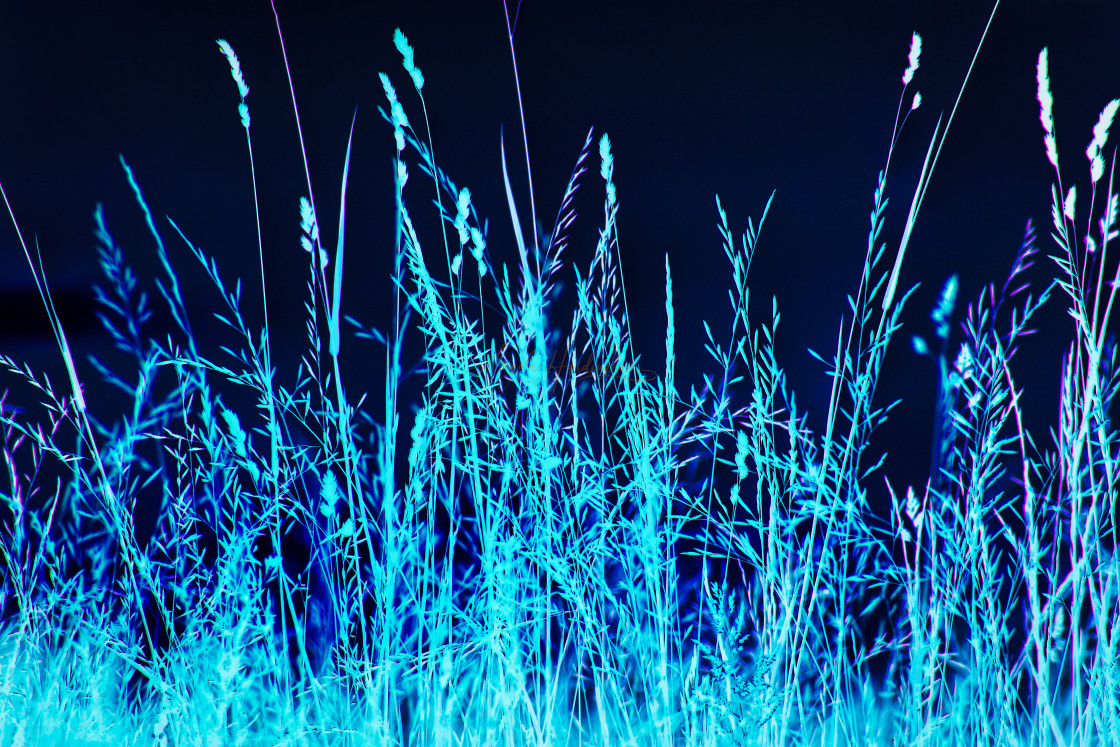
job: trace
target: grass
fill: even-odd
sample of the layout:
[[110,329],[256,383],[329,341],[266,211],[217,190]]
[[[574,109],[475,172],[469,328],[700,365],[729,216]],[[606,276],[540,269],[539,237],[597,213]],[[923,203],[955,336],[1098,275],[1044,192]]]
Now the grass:
[[[503,148],[502,164],[519,261],[495,267],[470,193],[437,168],[415,52],[398,29],[407,96],[381,75],[396,152],[395,316],[383,331],[341,314],[348,145],[337,243],[326,245],[310,183],[300,208],[308,277],[306,350],[295,387],[284,389],[273,374],[268,323],[258,334],[246,327],[240,295],[170,218],[170,227],[205,268],[226,302],[220,318],[245,341],[218,362],[199,351],[163,237],[128,162],[121,165],[147,220],[165,276],[156,283],[177,327],[161,341],[143,328],[151,313],[98,208],[95,219],[107,289],[98,288],[106,328],[139,368],[130,380],[97,366],[134,404],[107,428],[91,412],[46,283],[11,215],[51,319],[70,381],[62,388],[4,356],[5,377],[36,389],[47,421],[0,402],[8,492],[4,492],[0,649],[0,744],[744,745],[1120,745],[1116,537],[1120,439],[1109,418],[1120,380],[1112,333],[1117,198],[1104,151],[1117,100],[1105,106],[1089,147],[1088,206],[1058,168],[1045,48],[1036,66],[1045,151],[1055,170],[1052,217],[1056,279],[1035,294],[1029,277],[1039,250],[1030,221],[1005,279],[969,303],[956,328],[957,282],[949,278],[932,313],[933,333],[909,339],[939,370],[930,481],[917,488],[894,485],[864,453],[893,406],[875,402],[879,374],[910,292],[898,288],[900,268],[944,134],[937,122],[898,248],[880,242],[891,156],[876,179],[863,275],[831,352],[817,356],[833,384],[824,434],[809,430],[773,352],[780,314],[759,322],[747,316],[748,274],[770,203],[737,242],[717,196],[718,225],[732,277],[730,329],[703,328],[715,369],[702,392],[677,390],[673,275],[666,255],[664,376],[643,365],[633,349],[615,225],[619,202],[609,137],[597,139],[604,215],[593,262],[585,271],[573,265],[578,308],[565,331],[548,319],[573,219],[572,196],[587,180],[594,135],[588,132],[551,230],[542,236],[530,185],[531,238],[523,234]],[[1026,432],[1011,364],[1032,316],[1059,288],[1075,330],[1063,357],[1059,421],[1047,446]],[[351,339],[374,341],[386,350],[382,422],[348,397],[338,358]],[[423,394],[414,408],[398,400],[408,336],[423,340]],[[405,194],[439,204],[442,247],[424,252]],[[252,172],[248,89],[232,45],[218,40],[236,83]],[[154,483],[162,495],[150,536],[136,527],[139,491]],[[257,411],[236,413],[221,398],[230,384],[255,392]],[[913,35],[899,109],[921,105],[906,93],[920,62],[921,37]],[[36,478],[47,459],[62,463],[72,478],[44,493]],[[876,515],[866,485],[881,478],[891,492],[890,514]],[[742,380],[751,400],[733,411],[728,388]],[[405,98],[421,104],[423,128],[406,114]],[[488,325],[484,305],[498,306],[500,322]],[[1014,491],[996,490],[1008,474]]]

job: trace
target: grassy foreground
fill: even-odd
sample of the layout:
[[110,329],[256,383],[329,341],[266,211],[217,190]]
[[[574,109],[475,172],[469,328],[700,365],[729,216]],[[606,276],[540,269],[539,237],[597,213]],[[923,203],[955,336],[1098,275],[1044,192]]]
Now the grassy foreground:
[[[919,488],[895,486],[866,452],[893,405],[875,403],[879,374],[908,297],[897,283],[925,188],[952,117],[934,129],[898,248],[881,243],[890,155],[875,181],[863,273],[833,350],[818,356],[833,386],[824,434],[809,429],[773,353],[779,313],[759,323],[749,317],[747,277],[770,203],[737,241],[717,196],[717,220],[731,275],[729,328],[702,327],[715,368],[702,392],[677,390],[673,272],[665,256],[666,343],[662,375],[633,351],[615,224],[619,204],[609,137],[588,132],[548,235],[511,190],[503,144],[502,164],[519,261],[495,267],[472,197],[438,168],[429,131],[406,115],[405,97],[427,112],[414,51],[398,28],[407,97],[381,73],[395,145],[396,229],[390,284],[397,314],[382,331],[342,315],[348,145],[337,239],[331,247],[321,232],[310,182],[299,206],[307,283],[307,350],[291,391],[278,384],[271,358],[267,292],[262,331],[247,329],[240,290],[227,291],[218,269],[171,220],[158,225],[126,160],[120,162],[145,216],[166,276],[156,282],[177,329],[149,335],[147,300],[96,209],[105,327],[138,367],[128,378],[97,367],[134,405],[102,426],[86,398],[43,274],[9,213],[49,313],[70,380],[63,388],[3,355],[4,379],[36,390],[46,421],[0,401],[5,486],[0,495],[0,745],[658,745],[1120,745],[1120,567],[1115,559],[1120,439],[1109,412],[1119,387],[1113,306],[1120,277],[1114,249],[1120,204],[1104,149],[1120,100],[1107,103],[1088,143],[1088,194],[1061,180],[1045,49],[1038,56],[1037,81],[1045,154],[1054,168],[1051,246],[1057,278],[1035,293],[1028,278],[1039,251],[1030,221],[1004,278],[969,303],[956,326],[957,278],[945,282],[928,334],[893,346],[931,357],[939,372],[932,478]],[[1047,441],[1026,432],[1011,362],[1036,310],[1046,303],[1066,303],[1074,332],[1063,355],[1060,418]],[[205,268],[227,303],[220,316],[246,343],[219,361],[198,349],[164,238],[171,230]],[[575,192],[597,174],[605,193],[600,238],[588,269],[572,265],[577,307],[567,327],[552,324]],[[343,343],[383,347],[386,388],[373,414],[348,398],[339,366]],[[406,197],[440,205],[441,246],[424,251]],[[399,401],[409,335],[423,341],[420,402]],[[248,88],[232,46],[218,40],[235,82],[252,171]],[[907,92],[920,60],[921,37],[913,34],[898,115],[919,109],[921,97]],[[221,397],[229,385],[254,391],[256,412],[234,412]],[[876,515],[866,487],[882,478],[892,495],[889,514]],[[69,482],[36,482],[47,459],[65,465]],[[729,388],[743,381],[751,400],[734,410]],[[140,506],[140,491],[155,485],[162,500]],[[151,533],[136,528],[143,512],[156,512]],[[154,441],[157,465],[140,452]]]

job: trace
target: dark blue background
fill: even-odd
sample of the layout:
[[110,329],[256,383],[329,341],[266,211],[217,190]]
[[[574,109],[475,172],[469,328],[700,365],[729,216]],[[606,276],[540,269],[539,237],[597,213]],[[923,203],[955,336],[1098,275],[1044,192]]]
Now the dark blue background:
[[[635,344],[646,367],[664,371],[664,256],[672,262],[677,316],[678,388],[683,392],[717,367],[703,350],[702,317],[726,341],[730,274],[716,229],[718,192],[737,238],[777,190],[751,272],[753,324],[768,322],[772,295],[782,311],[777,353],[812,427],[822,432],[830,384],[808,347],[830,357],[848,294],[858,287],[876,175],[885,162],[912,30],[923,34],[922,64],[905,98],[920,90],[924,102],[907,124],[892,158],[886,217],[887,266],[893,261],[921,163],[940,111],[947,117],[992,8],[981,2],[930,2],[542,3],[527,1],[520,10],[515,40],[539,218],[550,226],[588,127],[611,134],[619,199],[619,239]],[[123,395],[99,382],[88,352],[133,378],[131,359],[115,351],[96,318],[90,283],[105,282],[98,269],[91,213],[98,202],[157,313],[147,331],[164,340],[172,324],[152,279],[161,275],[155,250],[117,160],[121,152],[136,171],[185,289],[202,353],[229,365],[217,345],[243,343],[211,317],[222,303],[197,263],[162,216],[170,214],[200,249],[216,258],[229,287],[243,278],[243,310],[253,329],[261,327],[260,274],[248,155],[228,65],[213,40],[225,37],[238,53],[248,83],[274,350],[280,385],[291,388],[306,341],[303,310],[307,273],[299,238],[298,198],[307,190],[283,59],[269,3],[37,2],[0,7],[0,177],[27,240],[37,237],[48,277],[95,415],[111,423],[130,407]],[[325,243],[335,242],[340,180],[350,118],[359,107],[350,174],[344,311],[383,330],[390,322],[393,225],[392,132],[375,110],[385,102],[377,72],[389,73],[414,125],[424,121],[392,40],[399,25],[417,51],[437,161],[473,198],[490,225],[489,247],[496,265],[516,258],[498,155],[501,125],[525,228],[528,212],[517,97],[501,3],[278,3]],[[1048,45],[1057,134],[1066,184],[1078,184],[1081,218],[1088,204],[1086,146],[1102,106],[1120,93],[1120,3],[1006,1],[998,11],[956,114],[908,249],[900,287],[920,282],[886,362],[877,402],[904,398],[871,450],[890,450],[886,470],[896,485],[925,482],[936,371],[908,349],[910,334],[931,335],[929,312],[947,275],[961,273],[961,304],[974,299],[985,282],[1004,280],[1030,218],[1047,253],[1052,170],[1045,158],[1034,90],[1038,50]],[[5,214],[0,239],[0,351],[48,373],[58,389],[67,378],[14,230]],[[1056,421],[1060,355],[1073,330],[1060,291],[1038,321],[1054,328],[1024,345],[1016,362],[1028,420],[1041,446]],[[593,148],[567,255],[586,273],[602,214],[602,185]],[[384,349],[347,338],[343,346],[344,376],[352,403],[364,390],[379,407],[383,389]],[[425,247],[432,267],[444,266],[431,219],[431,187],[411,157],[410,209],[429,222]],[[37,392],[5,371],[0,378],[10,403],[31,407]],[[1056,268],[1041,258],[1029,278],[1043,288]],[[227,402],[245,394],[224,386]],[[241,399],[244,425],[253,400]],[[882,495],[878,476],[868,486]]]

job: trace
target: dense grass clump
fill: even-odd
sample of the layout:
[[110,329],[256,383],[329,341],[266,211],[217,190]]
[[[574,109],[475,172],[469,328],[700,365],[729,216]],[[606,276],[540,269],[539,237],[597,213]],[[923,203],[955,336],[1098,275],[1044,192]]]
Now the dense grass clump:
[[[819,356],[832,387],[824,434],[810,430],[773,352],[779,311],[760,323],[749,316],[747,277],[770,203],[737,241],[717,196],[718,227],[731,273],[731,324],[718,335],[705,321],[705,347],[717,366],[702,393],[678,391],[674,281],[666,255],[664,375],[643,367],[632,346],[617,246],[618,195],[610,139],[587,133],[551,230],[526,236],[501,152],[519,262],[495,267],[472,195],[438,168],[429,132],[415,125],[388,74],[380,75],[395,143],[396,235],[391,285],[397,312],[384,332],[341,315],[348,145],[337,243],[326,245],[309,182],[300,213],[307,264],[307,351],[294,388],[280,386],[273,371],[268,323],[257,335],[243,322],[240,287],[229,293],[217,268],[169,218],[170,227],[205,268],[227,304],[219,317],[246,342],[221,364],[198,349],[163,236],[129,164],[120,159],[167,274],[157,284],[177,327],[161,338],[144,329],[151,313],[98,208],[94,217],[107,288],[99,288],[104,325],[139,367],[130,378],[98,367],[134,404],[108,426],[94,420],[43,276],[25,246],[71,379],[64,389],[4,356],[5,377],[37,388],[48,421],[0,405],[7,482],[0,535],[0,744],[700,745],[1120,745],[1116,539],[1120,440],[1109,413],[1120,382],[1112,334],[1118,199],[1103,157],[1117,101],[1105,106],[1089,146],[1089,204],[1060,177],[1044,48],[1036,71],[1046,154],[1055,169],[1052,222],[1057,279],[1036,294],[1027,276],[1039,251],[1030,221],[1006,277],[969,303],[956,331],[957,281],[949,279],[932,314],[934,332],[909,343],[939,367],[939,393],[930,481],[918,488],[893,485],[866,450],[892,407],[875,402],[879,375],[910,292],[898,288],[900,269],[936,156],[940,120],[927,152],[898,248],[881,243],[890,155],[875,184],[864,268],[834,350]],[[1048,447],[1026,431],[1011,362],[1034,314],[1058,286],[1075,326],[1062,363],[1061,416]],[[596,145],[604,213],[592,264],[573,270],[577,309],[566,328],[551,323],[575,195]],[[365,339],[384,346],[386,381],[377,419],[348,398],[339,363],[342,347]],[[423,249],[405,193],[441,206],[442,256]],[[423,392],[417,403],[398,401],[408,336],[423,341]],[[252,168],[248,88],[232,46],[218,41],[235,77]],[[414,51],[399,28],[394,35],[411,90],[427,110]],[[254,392],[256,412],[235,412],[222,398],[229,384]],[[43,490],[36,479],[45,460],[58,460],[72,478]],[[876,515],[866,486],[882,478],[891,493],[890,514]],[[914,33],[899,108],[919,63],[922,39]],[[728,392],[742,381],[751,398],[734,410]],[[137,506],[148,485],[158,486],[158,506]],[[144,509],[155,513],[152,531],[136,528]]]

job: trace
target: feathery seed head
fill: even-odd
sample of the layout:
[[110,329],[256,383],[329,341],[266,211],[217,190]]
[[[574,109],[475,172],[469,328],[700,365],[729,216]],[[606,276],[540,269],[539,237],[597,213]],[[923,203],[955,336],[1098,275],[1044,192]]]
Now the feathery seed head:
[[[301,227],[303,234],[300,238],[303,249],[310,254],[314,252],[314,248],[319,242],[319,231],[314,210],[309,200],[302,195],[300,199]],[[320,259],[322,267],[326,267],[329,262],[329,256],[325,250],[320,247]]]
[[240,428],[239,419],[234,411],[223,409],[221,414],[227,425],[235,451],[240,457],[244,458],[248,455],[245,446],[245,432]]
[[1036,66],[1037,98],[1040,104],[1040,119],[1045,132],[1053,133],[1053,123],[1052,114],[1053,98],[1050,91],[1048,73],[1048,48],[1043,48],[1040,52]]
[[1071,186],[1063,203],[1063,213],[1065,217],[1072,221],[1074,220],[1075,212],[1076,186]]
[[[300,196],[301,229],[312,242],[317,242],[319,237],[319,232],[314,209],[306,196]],[[307,251],[311,251],[310,247],[305,242],[304,246]]]
[[963,343],[954,365],[956,372],[965,380],[969,379],[972,375],[973,371],[973,359],[971,351],[967,343]]
[[482,232],[476,227],[472,227],[470,229],[473,245],[472,251],[477,259],[481,261],[481,256],[486,246],[485,238]]
[[233,49],[225,39],[218,39],[217,42],[222,52],[226,57],[231,67],[231,74],[237,84],[241,98],[246,98],[249,92],[249,88],[245,82],[241,70],[239,60]]
[[238,108],[242,125],[248,130],[250,126],[250,116],[245,99],[249,92],[249,88],[245,82],[241,71],[239,61],[231,46],[223,39],[218,39],[217,42],[222,52],[226,57],[231,67],[231,74],[237,85],[241,99]]
[[403,57],[403,65],[412,78],[415,87],[419,92],[424,84],[424,79],[420,69],[415,66],[414,61],[414,50],[409,44],[406,37],[398,27],[394,33],[394,44]]
[[600,141],[599,149],[601,160],[601,176],[606,182],[607,201],[609,206],[613,206],[616,202],[616,190],[613,181],[613,156],[610,150],[610,141],[608,136],[605,132]]
[[469,239],[469,232],[466,221],[469,212],[470,204],[470,194],[469,189],[463,188],[460,192],[457,202],[457,211],[454,226],[458,232],[461,245],[465,245]]
[[609,181],[612,179],[613,169],[613,157],[610,151],[610,144],[609,135],[604,133],[600,140],[599,150],[601,161],[601,175],[604,180]]
[[321,501],[319,509],[320,513],[326,518],[330,519],[337,516],[337,508],[342,501],[342,497],[338,481],[332,471],[328,470],[325,475],[321,483],[320,490],[320,497]]
[[1107,104],[1101,113],[1098,122],[1094,127],[1094,141],[1102,149],[1107,139],[1108,132],[1116,113],[1118,107],[1120,107],[1120,100],[1114,99]]
[[911,106],[911,111],[916,110],[920,105],[922,100],[920,92],[914,94]]
[[398,153],[404,150],[404,128],[409,127],[409,123],[403,109],[398,100],[395,90],[386,74],[378,73],[387,98],[390,104],[390,113],[393,125],[397,148]]
[[908,517],[917,529],[919,528],[924,518],[924,509],[917,497],[912,486],[908,486],[905,507],[905,511]]
[[936,333],[940,339],[946,339],[949,332],[949,320],[954,309],[958,288],[958,276],[954,274],[947,279],[944,285],[937,304],[931,314],[931,319],[938,325]]
[[1086,150],[1086,154],[1090,162],[1091,168],[1091,182],[1096,183],[1103,174],[1103,161],[1101,153],[1107,141],[1108,133],[1117,110],[1120,105],[1120,100],[1114,99],[1107,104],[1101,113],[1098,122],[1093,129],[1093,138]]
[[921,50],[921,37],[917,32],[913,32],[912,39],[908,59],[908,66],[902,77],[902,81],[906,86],[912,79],[914,74],[919,66],[919,61]]
[[485,277],[487,272],[486,265],[483,260],[483,255],[486,245],[485,237],[481,231],[475,227],[471,227],[470,230],[472,242],[471,252],[479,267],[480,277]]
[[1053,132],[1054,127],[1052,114],[1053,100],[1049,85],[1047,48],[1044,47],[1040,52],[1036,68],[1037,90],[1037,99],[1040,104],[1040,120],[1045,132],[1044,141],[1048,160],[1057,170],[1058,166],[1058,157],[1055,138]]

